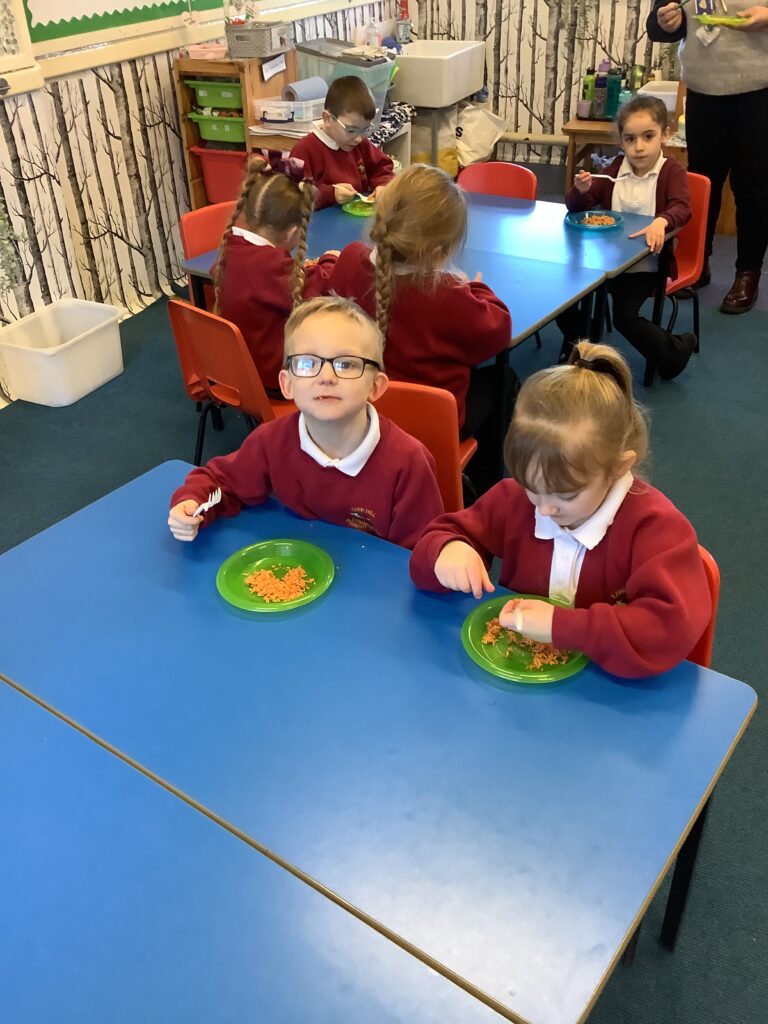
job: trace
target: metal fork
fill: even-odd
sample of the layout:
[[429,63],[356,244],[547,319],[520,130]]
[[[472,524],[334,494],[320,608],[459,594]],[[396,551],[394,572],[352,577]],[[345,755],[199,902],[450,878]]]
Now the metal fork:
[[220,502],[222,495],[221,489],[217,488],[210,493],[207,501],[199,505],[193,514],[193,518],[204,513],[212,507]]

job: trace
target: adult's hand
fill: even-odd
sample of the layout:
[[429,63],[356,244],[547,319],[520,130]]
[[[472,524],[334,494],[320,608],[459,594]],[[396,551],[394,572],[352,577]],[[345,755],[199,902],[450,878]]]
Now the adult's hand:
[[683,14],[679,4],[675,2],[666,5],[658,9],[657,18],[659,26],[667,33],[672,34],[680,28],[683,20]]
[[744,24],[737,27],[739,31],[749,31],[764,30],[768,29],[768,6],[761,5],[757,5],[740,12],[741,16],[744,20]]

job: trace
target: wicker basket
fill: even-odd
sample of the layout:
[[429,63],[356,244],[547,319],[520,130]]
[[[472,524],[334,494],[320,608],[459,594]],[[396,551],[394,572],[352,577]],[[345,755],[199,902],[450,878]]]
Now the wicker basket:
[[244,59],[256,57],[265,57],[287,51],[293,44],[293,29],[291,23],[271,24],[259,24],[252,21],[241,24],[226,24],[225,28],[230,57],[234,59]]

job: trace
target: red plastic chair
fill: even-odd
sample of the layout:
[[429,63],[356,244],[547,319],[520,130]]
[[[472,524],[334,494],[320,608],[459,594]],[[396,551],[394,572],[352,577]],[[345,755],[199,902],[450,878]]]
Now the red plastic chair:
[[203,389],[203,405],[199,419],[194,460],[195,465],[201,464],[207,417],[227,405],[242,413],[249,427],[295,412],[293,401],[270,399],[265,390],[258,372],[240,330],[227,320],[185,302],[175,299],[168,302],[169,316],[183,374],[186,381],[189,368]]
[[461,170],[458,176],[458,184],[467,191],[513,198],[535,200],[537,195],[537,179],[535,174],[528,169],[517,164],[499,161],[491,161],[472,164]]
[[451,512],[463,509],[462,472],[477,449],[475,438],[460,440],[456,399],[452,393],[444,389],[407,382],[390,382],[388,389],[376,404],[377,410],[421,442],[433,455],[436,465],[436,475],[445,510]]
[[[181,216],[179,224],[182,246],[184,255],[188,260],[218,247],[236,204],[232,202],[222,202],[191,211]],[[206,308],[213,309],[214,295],[212,285],[204,285]],[[190,299],[193,300],[192,283],[188,278]]]
[[671,299],[673,307],[667,330],[671,331],[676,321],[679,307],[676,293],[685,288],[690,288],[693,302],[693,325],[695,337],[700,338],[699,302],[698,293],[693,286],[702,274],[705,258],[705,245],[707,220],[711,188],[710,180],[702,175],[688,172],[687,176],[691,198],[692,218],[678,234],[675,255],[677,266],[677,277],[669,280],[666,287],[666,295]]
[[720,575],[719,568],[714,558],[706,549],[699,545],[699,550],[706,574],[711,600],[711,613],[709,622],[704,632],[689,655],[687,660],[706,668],[710,667],[714,640],[714,633],[720,594]]

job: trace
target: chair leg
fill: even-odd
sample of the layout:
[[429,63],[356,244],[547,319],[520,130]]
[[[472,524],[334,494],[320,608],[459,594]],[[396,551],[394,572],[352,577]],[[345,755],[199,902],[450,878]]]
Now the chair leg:
[[206,402],[199,417],[195,451],[194,458],[194,466],[201,466],[203,448],[206,426],[207,417],[214,407],[211,402]]
[[644,373],[643,384],[645,387],[649,387],[653,385],[656,371],[656,365],[654,361],[647,358]]
[[605,325],[607,333],[612,333],[613,327],[610,305],[606,298],[605,307]]
[[214,431],[221,432],[224,428],[222,408],[216,405],[211,405],[211,424]]
[[242,415],[246,426],[249,431],[255,430],[259,425],[258,421],[254,417],[248,413],[243,413]]
[[461,474],[463,497],[465,508],[474,503],[478,499],[478,494],[475,485],[466,473]]
[[696,337],[696,341],[695,352],[698,353],[700,349],[700,304],[697,290],[693,290],[693,319],[694,333]]
[[709,799],[705,804],[681,848],[677,857],[660,936],[660,942],[667,950],[674,950],[685,908],[700,842],[709,806]]
[[675,325],[679,310],[679,302],[674,294],[669,296],[672,304],[672,308],[670,318],[666,328],[668,332],[672,332]]
[[542,343],[541,339],[540,334],[537,330],[535,333],[535,337],[536,347],[540,349],[542,347]]

